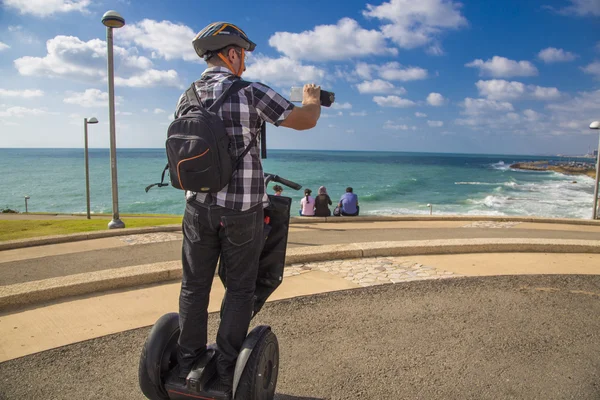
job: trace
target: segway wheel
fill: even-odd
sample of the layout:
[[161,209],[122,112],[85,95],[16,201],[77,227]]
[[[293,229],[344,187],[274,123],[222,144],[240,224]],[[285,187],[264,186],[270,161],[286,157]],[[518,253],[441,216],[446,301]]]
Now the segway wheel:
[[170,313],[164,315],[155,323],[150,332],[143,347],[139,364],[138,373],[139,385],[144,395],[151,400],[170,400],[169,396],[164,386],[164,382],[168,372],[177,362],[177,344],[180,332],[179,323],[179,315],[176,313]]
[[264,335],[255,346],[248,360],[241,376],[235,396],[235,400],[271,400],[274,398],[278,375],[279,363],[279,350],[278,341],[276,335],[269,330]]

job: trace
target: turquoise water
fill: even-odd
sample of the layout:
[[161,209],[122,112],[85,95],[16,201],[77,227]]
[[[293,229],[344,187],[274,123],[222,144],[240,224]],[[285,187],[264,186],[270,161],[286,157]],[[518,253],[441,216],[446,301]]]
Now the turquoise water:
[[[265,170],[297,182],[316,192],[319,186],[325,185],[334,202],[343,194],[347,186],[352,186],[358,195],[362,213],[380,215],[429,214],[428,203],[432,203],[434,214],[547,216],[556,217],[591,218],[594,180],[584,176],[567,176],[551,172],[514,171],[508,167],[512,162],[549,159],[545,157],[526,156],[375,152],[309,151],[270,150],[268,158],[262,162]],[[86,211],[83,149],[0,149],[0,169],[3,173],[3,183],[0,189],[0,208],[10,208],[24,211],[24,195],[30,195],[29,211],[60,212],[69,213]],[[119,208],[121,213],[154,213],[183,214],[183,192],[170,187],[153,189],[146,193],[144,187],[158,181],[166,159],[163,149],[119,149],[118,154]],[[91,149],[90,154],[90,184],[92,213],[103,213],[112,211],[109,153],[108,149]],[[292,197],[298,206],[303,193],[284,188],[284,194]]]

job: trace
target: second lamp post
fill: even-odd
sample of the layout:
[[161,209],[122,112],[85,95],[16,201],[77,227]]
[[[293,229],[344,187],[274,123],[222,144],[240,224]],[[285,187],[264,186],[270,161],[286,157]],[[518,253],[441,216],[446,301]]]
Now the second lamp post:
[[105,13],[102,18],[102,23],[106,26],[107,32],[108,68],[109,111],[110,135],[110,154],[111,166],[112,188],[113,218],[108,225],[108,229],[124,228],[125,224],[119,219],[118,198],[117,167],[115,129],[115,114],[114,91],[114,72],[113,49],[113,28],[122,28],[125,24],[125,19],[118,13],[112,10]]
[[91,119],[84,118],[84,152],[85,166],[86,188],[86,195],[87,215],[87,219],[91,219],[90,210],[90,194],[89,173],[88,150],[88,124],[95,124],[99,122],[95,117],[89,118]]

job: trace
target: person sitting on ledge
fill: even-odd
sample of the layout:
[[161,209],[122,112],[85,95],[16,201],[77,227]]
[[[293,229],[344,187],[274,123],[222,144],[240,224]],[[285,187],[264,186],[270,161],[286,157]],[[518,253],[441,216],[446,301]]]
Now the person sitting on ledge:
[[319,189],[318,194],[315,199],[315,216],[324,217],[331,216],[331,211],[328,206],[332,204],[332,202],[329,196],[325,187],[321,186]]
[[338,205],[340,209],[342,216],[359,216],[359,208],[358,199],[357,195],[353,193],[353,187],[346,187],[346,193],[342,196]]
[[314,198],[310,196],[312,192],[311,190],[307,188],[304,192],[305,198],[304,196],[301,200],[301,205],[300,216],[314,216],[314,207],[315,203]]

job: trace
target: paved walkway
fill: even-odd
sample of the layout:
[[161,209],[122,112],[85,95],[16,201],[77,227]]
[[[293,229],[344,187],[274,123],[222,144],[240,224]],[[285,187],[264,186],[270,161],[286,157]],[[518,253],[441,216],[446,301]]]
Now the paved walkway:
[[[106,238],[10,250],[0,251],[0,286],[89,272],[124,267],[179,260],[181,253],[181,232],[162,232]],[[595,226],[559,224],[480,221],[393,221],[388,222],[364,222],[293,224],[290,229],[289,248],[310,247],[333,244],[343,244],[386,241],[487,238],[534,238],[600,240],[600,225]]]
[[[435,400],[458,399],[494,400],[498,399],[595,400],[599,399],[600,319],[594,316],[600,315],[600,276],[537,276],[461,278],[407,282],[341,291],[268,303],[252,324],[270,324],[277,335],[280,347],[280,366],[276,400],[419,399]],[[150,328],[146,327],[100,338],[0,363],[0,399],[80,399],[143,400],[137,381],[137,370],[141,348]],[[218,313],[209,314],[208,337],[214,341],[218,324]],[[171,312],[176,301],[175,297],[164,297],[147,304],[145,309],[166,301]],[[95,330],[97,325],[86,325]],[[129,306],[120,303],[117,308]]]
[[[281,375],[279,400],[344,399],[352,397],[383,398],[531,398],[599,398],[597,369],[590,367],[588,358],[599,356],[589,348],[600,349],[594,315],[600,312],[600,254],[489,253],[365,258],[294,264],[286,267],[284,280],[258,320],[275,325],[288,354],[282,353],[288,367]],[[94,398],[101,393],[106,398],[140,398],[129,369],[109,368],[113,365],[133,366],[147,329],[119,333],[150,325],[162,314],[177,310],[179,283],[168,283],[75,297],[0,313],[0,398],[37,398],[50,392],[54,398]],[[177,260],[180,255],[180,232],[166,232],[115,237],[13,250],[0,251],[0,292],[5,285],[143,264]],[[522,238],[577,239],[600,241],[600,226],[490,221],[397,221],[385,222],[313,223],[291,225],[289,247],[317,248],[321,245],[381,241],[400,241],[421,239]],[[534,363],[559,366],[562,376],[572,376],[577,385],[540,372],[528,376],[530,386],[502,384],[494,379],[505,376],[517,383]],[[70,384],[71,377],[88,370],[103,378],[88,382],[86,388]],[[512,283],[496,288],[494,275],[533,275],[567,275],[571,277],[505,278]],[[209,312],[217,311],[224,293],[221,283],[214,281]],[[450,373],[445,364],[470,373],[458,375],[457,387],[443,377]],[[356,288],[326,297],[310,297],[285,303],[280,300]],[[557,344],[539,353],[529,351],[540,340]],[[68,353],[68,363],[55,353],[44,351],[74,343],[79,343],[56,351]],[[52,376],[58,386],[49,390],[41,376]],[[516,324],[515,328],[493,326],[494,319]],[[316,354],[308,352],[315,342],[327,343],[329,350],[314,345]],[[210,327],[213,337],[217,319],[213,313]],[[544,297],[544,293],[563,293],[554,299]],[[484,344],[471,340],[492,335]],[[479,385],[471,376],[489,383],[494,385]],[[467,282],[474,277],[483,277],[471,284],[448,282]],[[551,339],[539,337],[539,332],[549,332]],[[440,347],[422,340],[440,340]],[[399,310],[395,317],[387,315],[389,310]],[[513,299],[514,290],[526,294]],[[461,309],[453,309],[453,301],[459,302]],[[445,337],[444,326],[453,326]],[[337,393],[330,384],[334,384],[343,391]],[[13,383],[25,379],[27,386]],[[480,365],[486,373],[477,375]],[[413,337],[412,345],[403,339]],[[529,344],[527,337],[537,337]],[[372,337],[373,330],[381,335]]]
[[[272,301],[332,291],[394,283],[399,284],[421,280],[443,279],[465,276],[482,276],[516,274],[565,274],[600,275],[600,254],[497,253],[493,254],[471,254],[403,257],[380,257],[293,264],[285,269],[283,283],[268,301]],[[177,310],[180,283],[176,282],[145,287],[77,297],[0,314],[0,362],[68,344],[153,324],[162,314]],[[219,279],[215,279],[211,295],[209,312],[218,311],[224,291]]]

